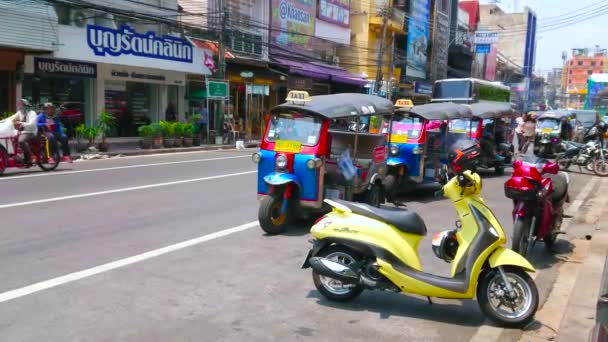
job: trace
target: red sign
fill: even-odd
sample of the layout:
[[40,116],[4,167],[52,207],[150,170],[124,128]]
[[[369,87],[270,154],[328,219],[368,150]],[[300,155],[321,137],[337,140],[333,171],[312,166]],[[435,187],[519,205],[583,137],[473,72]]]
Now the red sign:
[[386,147],[384,146],[379,146],[381,147],[376,147],[374,150],[374,163],[380,163],[385,161],[386,159]]

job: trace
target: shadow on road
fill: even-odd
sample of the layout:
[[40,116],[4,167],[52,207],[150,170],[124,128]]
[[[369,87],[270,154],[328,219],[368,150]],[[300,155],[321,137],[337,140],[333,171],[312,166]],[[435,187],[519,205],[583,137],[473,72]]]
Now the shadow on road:
[[547,269],[551,268],[558,263],[563,262],[566,257],[574,251],[574,245],[570,241],[558,238],[549,252],[543,242],[537,242],[528,258],[528,259],[536,269]]
[[388,319],[395,316],[400,317],[408,317],[426,320],[433,320],[451,324],[476,327],[481,325],[485,322],[485,317],[480,311],[476,302],[471,300],[460,301],[454,300],[448,304],[434,302],[432,305],[428,303],[427,299],[414,296],[394,293],[371,291],[365,293],[358,298],[351,302],[345,303],[332,302],[324,298],[315,289],[309,292],[308,298],[313,298],[317,299],[318,304],[328,307],[352,311],[365,311],[377,313],[380,319]]

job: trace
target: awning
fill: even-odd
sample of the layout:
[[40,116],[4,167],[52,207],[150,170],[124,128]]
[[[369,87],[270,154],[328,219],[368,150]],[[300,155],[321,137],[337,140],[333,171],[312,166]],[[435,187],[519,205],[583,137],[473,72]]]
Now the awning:
[[323,80],[330,80],[334,82],[339,83],[361,86],[368,84],[368,80],[356,76],[345,69],[328,65],[316,64],[292,60],[284,58],[280,58],[272,57],[275,61],[289,68],[289,72],[295,74]]

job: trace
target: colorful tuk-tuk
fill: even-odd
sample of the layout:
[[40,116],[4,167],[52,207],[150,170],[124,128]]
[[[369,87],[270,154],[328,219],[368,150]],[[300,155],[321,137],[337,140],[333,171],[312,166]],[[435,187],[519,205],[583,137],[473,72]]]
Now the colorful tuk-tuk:
[[469,132],[469,136],[473,139],[479,141],[481,147],[482,153],[479,159],[479,166],[483,168],[494,168],[496,174],[502,174],[506,165],[511,164],[514,153],[514,149],[508,138],[510,127],[510,122],[513,112],[512,107],[510,103],[496,102],[478,102],[469,105],[473,114],[473,118],[470,123]]
[[324,198],[336,198],[363,201],[377,207],[384,202],[387,148],[384,144],[385,138],[381,129],[383,121],[388,121],[393,114],[393,104],[384,98],[362,94],[336,94],[310,97],[306,92],[293,91],[288,94],[286,102],[272,109],[259,152],[252,154],[253,161],[258,164],[258,178],[257,193],[261,201],[258,216],[261,228],[268,234],[279,234],[294,220],[324,213],[328,209],[323,202]]
[[447,151],[450,145],[460,139],[468,139],[467,132],[449,129],[449,123],[455,120],[471,118],[471,111],[467,106],[448,102],[419,105],[409,108],[396,106],[395,113],[390,125],[391,129],[389,139],[390,151],[388,161],[388,175],[386,179],[386,183],[389,189],[390,201],[398,192],[410,190],[419,184],[441,182],[447,179],[446,171],[447,165]]
[[534,154],[541,157],[548,157],[552,156],[556,153],[560,152],[558,149],[563,138],[562,134],[568,133],[566,131],[562,131],[564,125],[562,125],[562,120],[567,120],[570,115],[567,111],[548,111],[547,112],[543,112],[538,115],[537,120],[534,142]]

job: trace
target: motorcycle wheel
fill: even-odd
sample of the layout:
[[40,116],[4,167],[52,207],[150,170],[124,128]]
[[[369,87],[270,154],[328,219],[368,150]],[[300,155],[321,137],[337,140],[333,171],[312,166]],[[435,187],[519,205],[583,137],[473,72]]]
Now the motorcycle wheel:
[[[312,270],[312,276],[315,286],[320,293],[329,300],[343,302],[352,300],[361,294],[363,290],[363,287],[360,283],[356,284],[346,284],[334,279],[320,275],[316,271]],[[343,246],[333,245],[324,249],[317,255],[347,266],[354,264],[360,261],[360,257],[350,249]]]
[[383,199],[383,190],[382,186],[378,184],[374,184],[367,192],[365,195],[365,203],[366,203],[374,207],[375,207],[379,208],[382,203],[384,202]]
[[528,216],[523,218],[516,218],[516,221],[514,225],[513,231],[512,250],[518,253],[524,257],[526,257],[529,252],[530,246],[531,244],[528,238],[531,227],[531,220]]
[[551,233],[546,236],[545,237],[543,240],[545,244],[545,248],[548,252],[552,252],[552,247],[554,246],[555,242],[557,239],[557,234],[555,233]]
[[7,166],[9,156],[7,151],[3,145],[0,145],[0,174],[1,176],[4,172]]
[[604,157],[604,160],[598,158],[593,161],[593,172],[597,175],[603,177],[604,177],[608,176],[608,163]]
[[499,270],[495,269],[490,270],[480,277],[480,281],[477,287],[477,296],[479,305],[483,313],[493,321],[502,326],[513,328],[520,328],[525,326],[532,321],[538,308],[539,300],[538,290],[533,280],[524,269],[514,267],[502,267],[508,282],[511,284],[516,296],[512,299],[509,294]]
[[[49,156],[46,155],[46,152],[43,152],[41,156],[39,156],[43,158],[38,158],[38,162],[37,165],[44,171],[51,171],[55,170],[58,166],[60,162],[61,157],[59,151],[59,147],[54,139],[51,148],[50,146],[50,151],[51,155]],[[49,157],[53,159],[51,164],[48,161]]]
[[500,176],[502,176],[504,174],[505,168],[503,165],[496,165],[495,168],[495,175]]
[[276,235],[284,232],[291,219],[291,216],[288,209],[286,214],[281,215],[282,198],[274,196],[267,196],[261,201],[258,213],[258,220],[263,231],[270,235]]
[[564,160],[563,156],[558,156],[556,159],[556,163],[559,165],[562,170],[566,170],[570,167],[571,163],[569,161],[565,160]]
[[397,187],[398,185],[396,176],[392,174],[388,174],[390,175],[387,175],[384,181],[385,187],[387,189],[386,194],[387,192],[387,199],[389,202],[393,202],[396,198],[398,191]]

